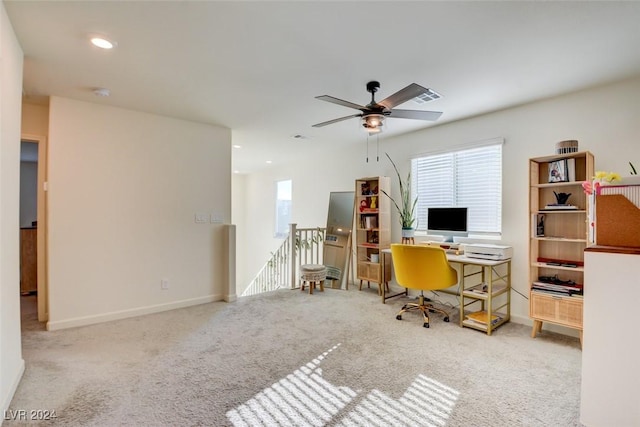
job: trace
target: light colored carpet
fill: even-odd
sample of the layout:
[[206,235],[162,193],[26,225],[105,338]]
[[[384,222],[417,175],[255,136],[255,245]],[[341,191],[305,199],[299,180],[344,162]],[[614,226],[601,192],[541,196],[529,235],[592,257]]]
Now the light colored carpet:
[[[26,371],[9,410],[55,410],[57,418],[49,424],[71,426],[229,426],[233,425],[430,426],[579,426],[579,404],[581,353],[577,339],[543,331],[536,340],[529,337],[530,328],[509,322],[490,335],[457,326],[457,315],[452,315],[450,324],[434,314],[430,329],[423,328],[419,313],[406,313],[402,321],[395,320],[395,313],[407,299],[397,298],[382,305],[374,290],[329,290],[312,294],[285,290],[240,299],[234,303],[213,303],[163,313],[63,331],[46,332],[34,321],[32,312],[24,322],[23,345]],[[3,425],[11,426],[25,423],[8,420]]]

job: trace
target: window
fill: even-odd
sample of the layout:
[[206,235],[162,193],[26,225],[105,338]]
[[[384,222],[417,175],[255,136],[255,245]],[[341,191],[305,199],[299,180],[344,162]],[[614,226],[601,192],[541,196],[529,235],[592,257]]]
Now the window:
[[412,190],[418,197],[416,211],[418,231],[426,231],[427,223],[427,207],[449,207],[453,206],[468,207],[468,226],[469,234],[478,235],[492,235],[499,236],[501,232],[502,161],[502,138],[471,148],[435,154],[412,159]]
[[281,181],[277,181],[276,186],[276,204],[275,227],[275,238],[284,238],[288,235],[289,229],[289,225],[291,221],[292,193],[292,180],[283,180]]

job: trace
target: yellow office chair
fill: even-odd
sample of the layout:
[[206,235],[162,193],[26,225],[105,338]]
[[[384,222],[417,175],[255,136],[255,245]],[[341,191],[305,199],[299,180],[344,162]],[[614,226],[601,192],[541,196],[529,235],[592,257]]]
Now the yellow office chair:
[[444,289],[454,285],[458,282],[457,271],[449,265],[445,252],[442,248],[433,246],[391,244],[391,250],[396,280],[398,284],[404,287],[421,291],[418,303],[406,303],[395,317],[400,321],[404,312],[414,310],[421,310],[424,320],[423,326],[429,329],[429,312],[437,312],[443,314],[445,322],[449,322],[449,316],[446,311],[436,308],[431,304],[425,303],[424,290],[433,290]]

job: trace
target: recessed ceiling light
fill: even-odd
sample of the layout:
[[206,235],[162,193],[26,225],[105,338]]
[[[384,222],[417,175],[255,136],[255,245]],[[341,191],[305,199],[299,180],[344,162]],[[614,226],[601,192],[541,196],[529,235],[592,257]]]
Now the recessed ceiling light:
[[234,174],[238,174],[241,172],[238,170],[234,170]]
[[106,39],[107,38],[99,37],[92,37],[91,39],[91,43],[97,47],[104,49],[111,49],[116,46],[116,43]]
[[239,145],[233,145],[233,148],[238,149],[243,148]]
[[266,162],[267,164],[271,164],[273,162],[271,160],[267,160]]

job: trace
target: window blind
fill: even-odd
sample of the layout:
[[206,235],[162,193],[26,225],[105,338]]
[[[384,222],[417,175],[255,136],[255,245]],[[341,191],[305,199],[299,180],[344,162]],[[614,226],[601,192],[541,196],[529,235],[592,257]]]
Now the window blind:
[[468,207],[468,229],[470,234],[500,235],[501,231],[502,161],[502,142],[494,144],[448,152],[440,153],[412,159],[412,185],[413,197],[417,196],[417,230],[426,231],[427,225],[427,207]]

